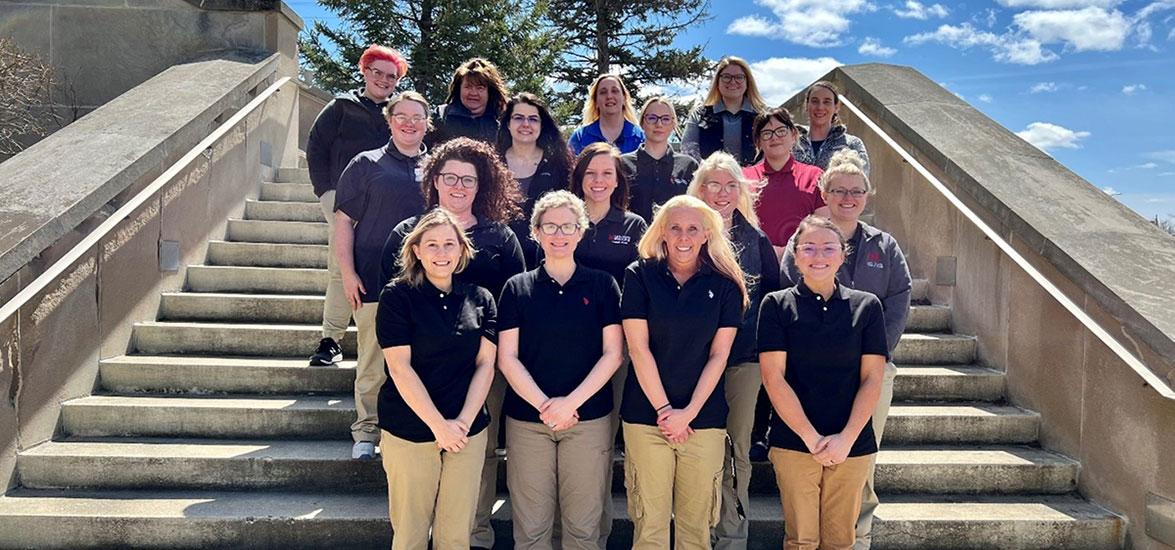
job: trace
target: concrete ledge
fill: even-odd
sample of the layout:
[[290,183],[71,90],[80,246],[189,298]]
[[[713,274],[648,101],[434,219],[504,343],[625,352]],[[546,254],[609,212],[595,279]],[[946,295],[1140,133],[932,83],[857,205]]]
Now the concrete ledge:
[[0,165],[0,282],[8,278],[124,193],[133,193],[205,136],[226,112],[242,107],[252,90],[275,74],[279,56],[240,52],[228,58],[173,66]]
[[1146,523],[1145,527],[1147,535],[1167,545],[1175,546],[1175,501],[1151,493],[1147,495],[1146,516]]
[[276,11],[282,14],[300,29],[304,28],[304,22],[296,12],[281,0],[184,0],[196,8],[215,11]]

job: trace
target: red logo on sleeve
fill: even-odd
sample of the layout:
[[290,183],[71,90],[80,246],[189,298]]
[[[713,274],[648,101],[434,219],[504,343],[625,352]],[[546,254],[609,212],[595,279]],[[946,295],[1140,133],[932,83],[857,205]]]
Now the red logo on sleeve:
[[583,302],[585,306],[589,305],[589,300],[587,297],[583,297]]

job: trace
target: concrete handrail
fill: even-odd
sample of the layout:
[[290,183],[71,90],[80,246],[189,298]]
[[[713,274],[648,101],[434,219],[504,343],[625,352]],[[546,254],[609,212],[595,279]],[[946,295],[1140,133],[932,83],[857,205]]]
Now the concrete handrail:
[[143,189],[119,208],[49,268],[21,290],[10,300],[0,306],[0,325],[19,313],[23,306],[65,275],[66,271],[116,229],[130,216],[147,202],[154,199],[163,188],[184,171],[243,120],[261,106],[284,85],[289,81],[290,77],[283,77],[268,87],[221,124]]
[[1095,320],[1047,278],[981,217],[944,184],[929,170],[850,100],[841,95],[841,103],[864,123],[905,161],[972,224],[979,230],[1033,280],[1126,364],[1152,388],[1166,399],[1175,400],[1175,390],[1146,366],[1142,360],[1132,353]]

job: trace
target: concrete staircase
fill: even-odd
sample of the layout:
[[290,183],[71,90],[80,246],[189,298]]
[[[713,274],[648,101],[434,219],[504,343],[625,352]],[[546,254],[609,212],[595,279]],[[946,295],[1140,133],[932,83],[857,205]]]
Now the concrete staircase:
[[[280,170],[276,182],[263,184],[259,200],[246,203],[245,219],[229,221],[225,240],[209,244],[207,265],[188,267],[187,291],[163,294],[157,320],[135,324],[133,353],[101,361],[98,393],[64,403],[59,437],[18,455],[19,487],[0,499],[0,547],[201,547],[386,548],[390,539],[383,474],[379,463],[349,460],[353,360],[337,368],[308,368],[305,361],[317,341],[326,278],[327,232],[304,170]],[[1123,525],[1119,517],[1075,494],[1079,463],[1036,446],[1040,415],[1005,403],[1004,373],[976,364],[976,340],[950,332],[951,309],[926,303],[927,282],[917,281],[910,326],[895,355],[900,368],[884,444],[878,459],[877,482],[883,500],[875,527],[875,548],[1120,548]],[[750,510],[752,548],[780,548],[782,519],[770,463],[755,464]],[[617,475],[614,490],[618,515],[609,547],[629,548],[632,528],[624,511],[622,475]],[[494,514],[500,548],[510,548],[509,500]],[[354,329],[342,343],[347,354],[354,356]]]

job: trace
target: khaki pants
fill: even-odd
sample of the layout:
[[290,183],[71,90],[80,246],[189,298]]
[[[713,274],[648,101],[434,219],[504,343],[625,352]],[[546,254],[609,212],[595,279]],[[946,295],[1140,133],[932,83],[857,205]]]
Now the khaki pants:
[[[856,541],[854,545],[854,550],[868,550],[871,545],[871,532],[874,515],[879,502],[874,485],[874,472],[876,460],[876,454],[870,465],[862,497],[861,509],[856,524]],[[874,413],[872,417],[872,425],[877,444],[879,449],[893,395],[894,381],[897,369],[893,363],[887,363],[881,393]]]
[[331,190],[324,193],[320,198],[320,204],[325,218],[328,224],[328,284],[326,290],[323,312],[322,332],[323,338],[332,338],[337,342],[342,339],[352,316],[352,311],[344,292],[340,268],[337,261],[334,246],[334,223],[335,219],[334,206],[336,192]]
[[556,432],[540,422],[525,422],[507,418],[506,438],[510,454],[507,461],[507,480],[513,514],[514,549],[551,549],[556,509],[560,511],[562,549],[599,550],[599,521],[603,511],[603,503],[610,498],[610,487],[603,484],[605,472],[611,469],[612,445],[611,421],[607,416],[598,419],[582,422],[567,430]]
[[717,524],[721,497],[722,463],[726,433],[723,429],[699,429],[685,444],[672,444],[662,436],[658,427],[623,423],[626,452],[625,469],[628,509],[634,525],[633,549],[660,550],[669,548],[671,517],[675,527],[675,550],[710,549],[710,528]]
[[733,443],[735,471],[738,483],[736,488],[729,465],[732,459],[728,445],[724,460],[721,510],[719,523],[713,531],[714,547],[721,550],[731,549],[746,550],[750,523],[745,519],[739,519],[736,504],[736,496],[746,508],[749,504],[749,486],[752,470],[749,454],[756,403],[762,382],[759,362],[749,362],[728,367],[725,373],[725,394],[729,407],[727,431]]
[[469,541],[477,495],[476,482],[484,462],[482,458],[488,435],[484,431],[470,438],[468,446],[458,453],[442,452],[434,442],[415,443],[397,437],[385,431],[380,442],[383,465],[388,481],[389,515],[394,532],[391,549],[396,550],[425,550],[428,546],[431,526],[433,550],[465,550],[469,548]]
[[784,550],[850,550],[855,542],[855,521],[859,513],[862,490],[875,454],[848,458],[844,463],[826,468],[815,461],[809,453],[775,448],[771,448],[769,456],[774,468],[783,508],[785,528]]
[[384,367],[385,363],[382,350],[378,344],[375,327],[378,303],[364,303],[354,314],[358,332],[358,352],[354,388],[354,398],[357,415],[356,421],[352,424],[351,429],[354,441],[368,441],[376,443],[380,440],[380,431],[378,427],[378,403],[379,391],[387,377]]
[[494,546],[495,536],[490,520],[497,495],[497,483],[500,458],[496,453],[502,419],[501,413],[507,384],[504,377],[496,372],[487,397],[486,404],[490,417],[490,422],[486,430],[488,441],[484,454],[485,462],[480,481],[479,493],[471,544],[479,547],[490,548]]

